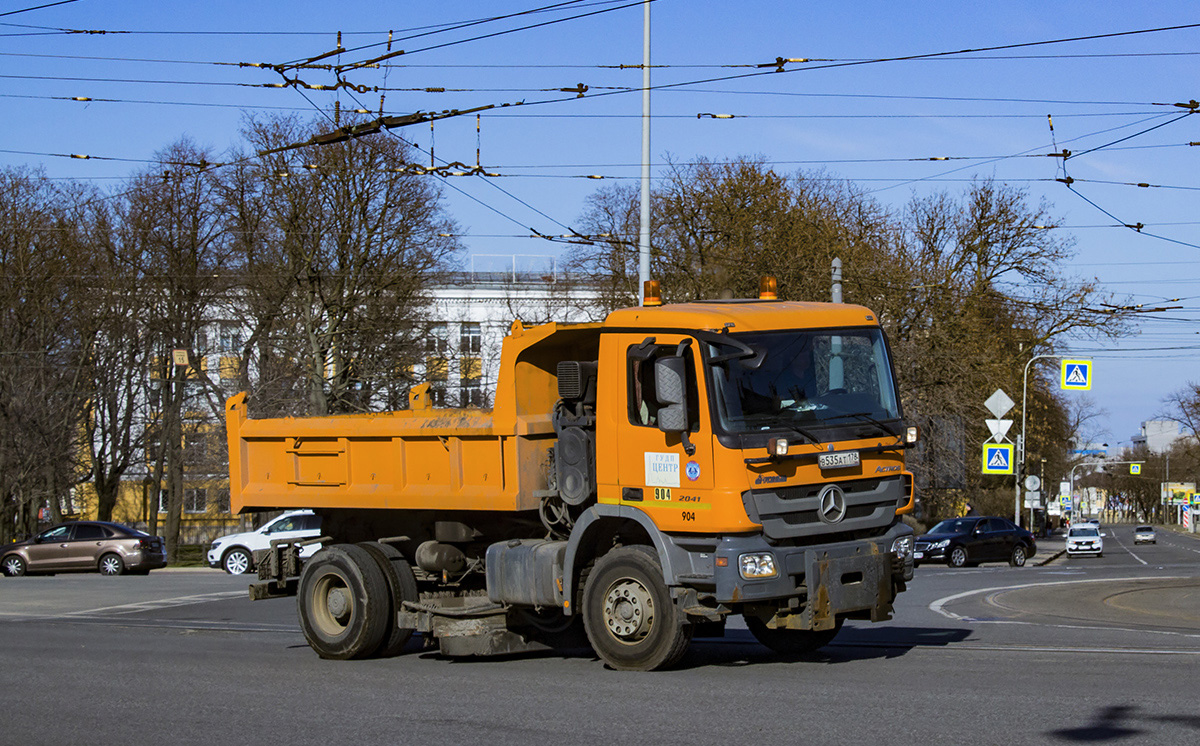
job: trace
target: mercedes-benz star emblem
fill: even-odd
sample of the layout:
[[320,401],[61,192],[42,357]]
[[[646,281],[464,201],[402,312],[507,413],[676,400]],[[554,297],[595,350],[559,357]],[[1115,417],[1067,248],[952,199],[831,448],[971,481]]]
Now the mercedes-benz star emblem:
[[834,524],[839,522],[846,516],[846,502],[843,490],[838,485],[826,485],[819,494],[819,516],[822,521],[828,524]]

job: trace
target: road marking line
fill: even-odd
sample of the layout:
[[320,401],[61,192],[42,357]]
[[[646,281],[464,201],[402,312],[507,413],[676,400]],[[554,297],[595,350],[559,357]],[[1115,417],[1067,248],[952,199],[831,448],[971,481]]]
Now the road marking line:
[[1143,565],[1147,565],[1148,563],[1137,555],[1122,542],[1117,536],[1115,530],[1113,533],[1113,538],[1119,546],[1130,554],[1135,559]]
[[110,612],[121,614],[199,604],[222,600],[247,595],[245,590],[202,594],[126,604],[62,613],[41,618],[56,618],[95,615],[105,612]]
[[944,597],[935,601],[928,606],[930,610],[956,621],[982,621],[950,612],[944,608],[946,604],[974,595],[997,592],[1023,589],[1035,587],[1064,585],[1069,584],[1110,582],[1126,580],[1136,580],[1141,579],[1160,580],[1191,579],[1195,576],[1152,576],[1145,578],[1105,578],[1043,582],[1037,582],[970,590]]

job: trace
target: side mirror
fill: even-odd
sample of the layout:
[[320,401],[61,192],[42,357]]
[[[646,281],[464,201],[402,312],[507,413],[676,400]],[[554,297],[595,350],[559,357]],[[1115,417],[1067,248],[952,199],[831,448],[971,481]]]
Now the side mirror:
[[662,432],[679,434],[686,453],[690,456],[695,453],[695,447],[689,439],[690,424],[688,420],[687,403],[688,397],[686,367],[686,361],[682,354],[658,358],[654,364],[656,398],[660,406],[657,415],[658,427]]
[[690,426],[687,420],[687,388],[685,359],[679,356],[657,358],[654,364],[656,398],[660,406],[657,415],[659,429],[665,432],[686,432]]

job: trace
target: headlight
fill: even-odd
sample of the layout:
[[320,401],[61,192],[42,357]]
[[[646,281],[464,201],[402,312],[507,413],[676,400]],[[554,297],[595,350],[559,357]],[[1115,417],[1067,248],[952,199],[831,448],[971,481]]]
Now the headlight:
[[949,543],[948,539],[935,542],[930,545],[930,549],[941,549],[947,547]]
[[739,556],[739,571],[742,578],[749,580],[776,577],[778,573],[774,557],[771,553],[748,553]]
[[911,557],[913,550],[913,537],[911,535],[898,537],[892,544],[891,551],[900,559],[906,561]]

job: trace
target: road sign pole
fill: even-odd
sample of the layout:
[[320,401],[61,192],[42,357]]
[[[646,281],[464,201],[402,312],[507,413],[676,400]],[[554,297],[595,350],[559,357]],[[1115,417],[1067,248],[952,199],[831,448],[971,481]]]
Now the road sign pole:
[[[1024,366],[1022,394],[1022,407],[1021,414],[1022,418],[1021,429],[1018,440],[1017,458],[1014,467],[1014,484],[1015,496],[1014,523],[1020,526],[1021,500],[1021,474],[1024,468],[1026,453],[1026,420],[1027,398],[1027,382],[1029,367],[1035,361],[1041,359],[1058,359],[1062,356],[1052,355],[1038,355],[1031,358]],[[1032,530],[1033,511],[1031,507],[1029,529]]]

